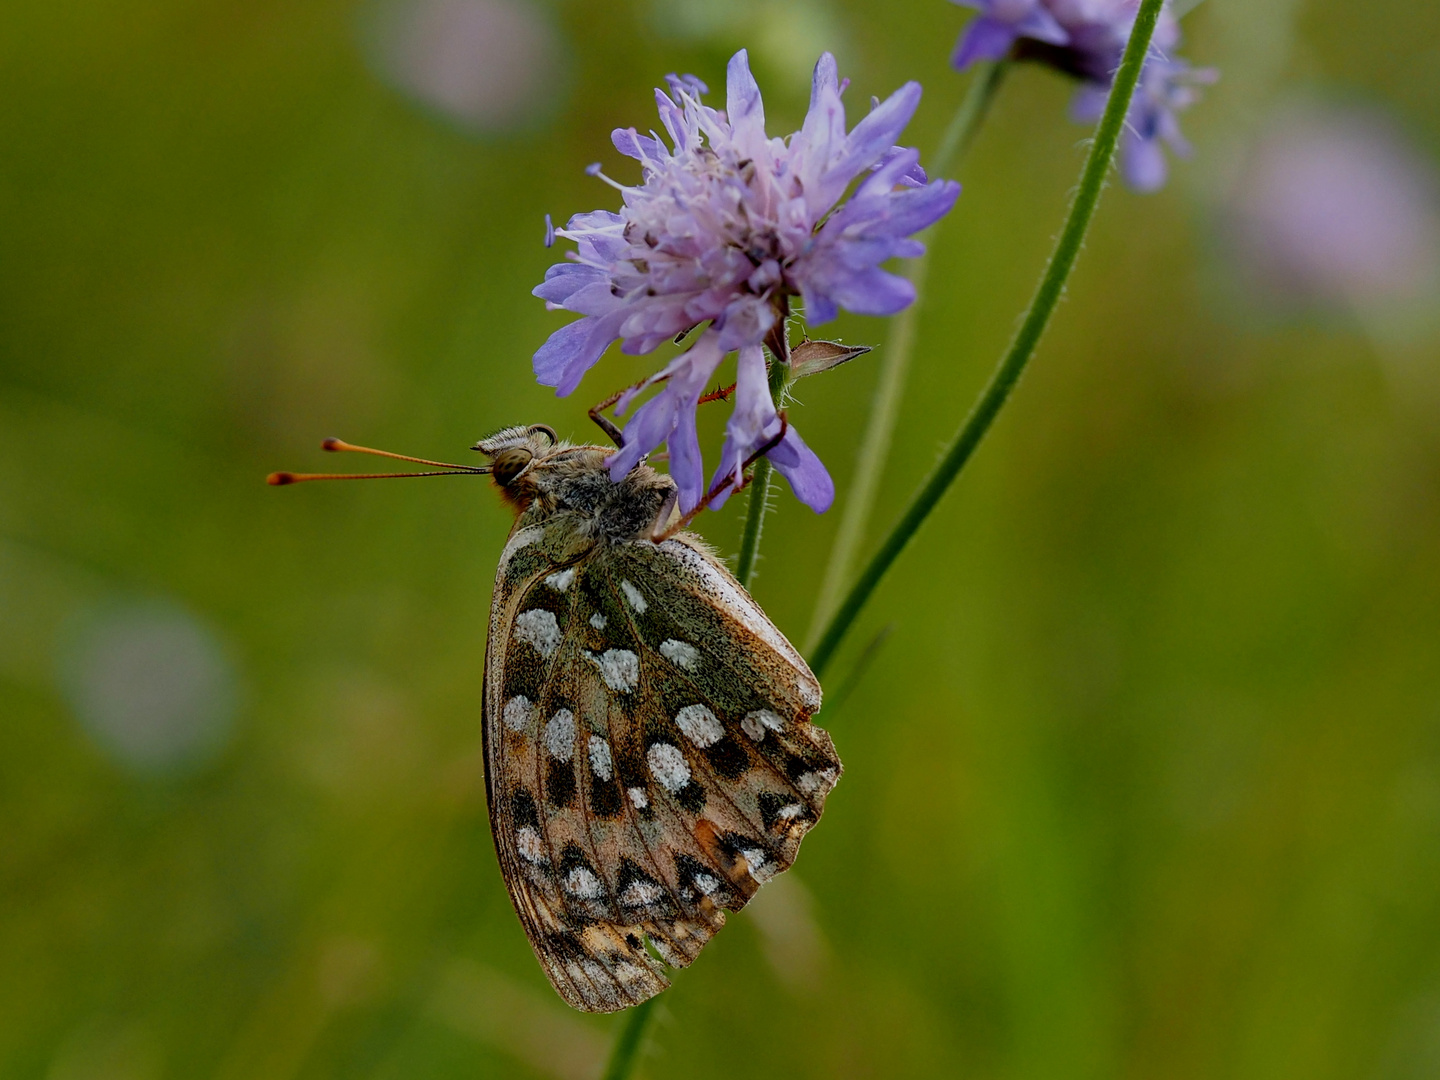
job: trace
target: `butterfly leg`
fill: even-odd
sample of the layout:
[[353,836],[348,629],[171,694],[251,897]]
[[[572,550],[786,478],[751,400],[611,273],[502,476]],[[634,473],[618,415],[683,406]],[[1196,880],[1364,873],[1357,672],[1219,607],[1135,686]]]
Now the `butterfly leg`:
[[623,431],[611,420],[603,414],[603,410],[607,409],[615,405],[628,389],[617,392],[606,399],[591,407],[588,414],[591,419],[619,449],[624,447]]
[[678,499],[678,489],[672,489],[665,498],[658,512],[654,523],[650,531],[650,538],[653,542],[658,543],[669,535],[667,529]]

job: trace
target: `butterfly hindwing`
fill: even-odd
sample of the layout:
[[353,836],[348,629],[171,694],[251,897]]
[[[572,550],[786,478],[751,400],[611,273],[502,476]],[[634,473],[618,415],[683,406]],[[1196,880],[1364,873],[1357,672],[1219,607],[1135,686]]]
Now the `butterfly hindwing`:
[[724,911],[742,908],[761,884],[792,863],[804,832],[815,823],[841,768],[827,736],[808,722],[819,703],[819,687],[802,660],[721,565],[692,539],[597,545],[579,552],[548,542],[554,531],[533,525],[512,535],[497,574],[486,675],[486,764],[492,828],[511,897],[544,970],[567,1003],[588,1011],[610,1011],[641,1002],[669,985],[646,945],[672,966],[686,966],[724,922]]

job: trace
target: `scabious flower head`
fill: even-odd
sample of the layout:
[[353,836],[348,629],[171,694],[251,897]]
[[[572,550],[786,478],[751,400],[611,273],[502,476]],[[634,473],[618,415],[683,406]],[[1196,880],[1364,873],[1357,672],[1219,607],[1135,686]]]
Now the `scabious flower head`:
[[[915,151],[894,145],[920,100],[920,86],[911,81],[847,131],[835,61],[827,52],[815,66],[810,107],[801,129],[785,140],[766,136],[761,96],[743,49],[729,61],[725,112],[703,105],[704,85],[692,77],[669,77],[669,93],[657,90],[656,100],[669,145],[657,134],[617,128],[612,138],[617,150],[641,162],[641,183],[621,189],[622,208],[576,215],[554,234],[577,243],[571,261],[552,266],[535,292],[551,306],[583,316],[554,332],[533,358],[537,379],[567,396],[616,339],[627,353],[640,354],[708,322],[688,350],[620,401],[622,411],[644,387],[664,383],[664,389],[637,410],[609,467],[616,480],[665,442],[683,510],[694,508],[704,496],[704,475],[694,418],[699,397],[721,361],[732,351],[740,351],[736,413],[728,426],[719,481],[776,438],[781,422],[771,403],[767,414],[758,397],[769,399],[762,344],[798,296],[809,324],[825,323],[843,309],[866,315],[893,315],[915,299],[911,283],[880,268],[892,256],[916,257],[924,247],[910,236],[944,216],[959,195],[958,183],[927,179]],[[823,466],[790,428],[767,453],[801,498],[818,511],[828,507],[834,492]]]
[[[998,60],[1006,57],[1040,61],[1083,81],[1071,113],[1078,121],[1091,122],[1099,118],[1138,11],[1139,0],[951,0],[981,11],[961,35],[951,63],[960,70],[981,59]],[[1128,113],[1120,150],[1121,170],[1128,184],[1137,191],[1154,191],[1163,185],[1169,170],[1160,144],[1183,156],[1190,151],[1179,130],[1177,114],[1198,99],[1197,85],[1213,82],[1217,75],[1212,69],[1197,69],[1169,54],[1180,41],[1179,22],[1168,9],[1163,9],[1152,37],[1149,53]]]

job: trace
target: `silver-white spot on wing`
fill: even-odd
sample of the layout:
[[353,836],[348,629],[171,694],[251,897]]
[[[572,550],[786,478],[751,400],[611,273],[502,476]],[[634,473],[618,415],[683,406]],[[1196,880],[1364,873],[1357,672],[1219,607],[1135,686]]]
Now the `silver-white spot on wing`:
[[694,671],[698,663],[699,657],[699,650],[691,644],[675,639],[667,639],[659,645],[660,654],[681,668],[688,671]]
[[767,730],[779,732],[783,730],[784,724],[783,719],[771,710],[762,709],[748,712],[741,722],[741,727],[745,734],[754,742],[761,742],[764,738]]
[[543,841],[537,829],[532,826],[526,825],[519,828],[516,832],[516,846],[521,857],[534,864],[544,864],[548,862],[548,855]]
[[637,587],[628,580],[621,580],[620,588],[630,606],[638,613],[644,613],[648,607],[648,603]]
[[620,893],[619,898],[622,905],[633,907],[647,906],[660,899],[663,894],[663,889],[659,884],[652,881],[635,880]]
[[767,882],[775,875],[776,865],[770,862],[767,853],[759,848],[741,849],[740,854],[745,858],[750,876],[758,883],[763,884]]
[[637,809],[645,809],[648,805],[648,798],[644,788],[638,787],[631,787],[627,789],[627,794],[633,806]]
[[834,784],[837,778],[836,769],[830,768],[814,772],[804,772],[795,782],[802,792],[808,795],[813,795],[822,790],[828,791]]
[[797,675],[796,680],[797,691],[804,706],[812,713],[818,711],[822,703],[822,699],[817,686],[814,682],[803,675]]
[[562,636],[556,617],[552,612],[544,609],[533,609],[522,613],[515,619],[515,637],[520,640],[529,644],[544,657],[549,658],[558,647]]
[[566,592],[575,579],[576,571],[573,566],[551,574],[544,579],[544,583],[560,593]]
[[516,695],[505,704],[502,715],[505,724],[512,730],[518,732],[524,731],[532,720],[534,713],[534,707],[528,698],[523,695]]
[[668,791],[677,792],[690,780],[690,769],[683,753],[678,747],[665,743],[656,743],[650,747],[647,753],[647,761],[652,774]]
[[588,754],[592,772],[599,780],[606,781],[611,780],[613,773],[613,763],[609,745],[603,738],[591,734],[588,741]]
[[602,884],[596,875],[589,869],[585,867],[577,867],[564,876],[563,887],[571,895],[581,899],[595,899],[601,896],[604,890]]
[[676,713],[675,721],[680,730],[694,743],[701,748],[709,747],[720,740],[724,735],[724,728],[714,713],[705,704],[692,704],[682,708]]
[[603,680],[611,689],[621,693],[627,693],[633,690],[638,683],[639,673],[638,657],[633,651],[612,649],[599,655],[589,654],[590,658],[598,667]]
[[553,757],[562,762],[569,762],[573,756],[576,731],[575,719],[572,712],[562,708],[555,713],[545,727],[544,738],[546,748]]
[[607,624],[607,619],[601,612],[594,612],[589,619],[589,624],[594,628],[598,630],[604,630]]

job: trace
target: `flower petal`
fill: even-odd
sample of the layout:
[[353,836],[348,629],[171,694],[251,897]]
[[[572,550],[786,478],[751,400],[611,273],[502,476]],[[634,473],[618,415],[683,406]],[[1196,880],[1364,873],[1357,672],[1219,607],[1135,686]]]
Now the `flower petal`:
[[882,102],[852,129],[847,138],[842,152],[826,174],[826,183],[843,176],[846,184],[892,147],[918,107],[922,92],[920,85],[913,81],[907,83]]
[[979,60],[999,60],[1005,57],[1019,35],[1018,28],[1014,25],[981,14],[971,21],[958,41],[951,58],[951,65],[957,70],[962,70]]
[[788,481],[797,499],[818,513],[824,513],[833,503],[835,492],[833,481],[819,458],[803,441],[794,427],[790,426],[781,442],[767,455],[777,469]]
[[765,139],[763,104],[759,88],[749,68],[747,51],[742,49],[730,59],[727,69],[727,91],[726,114],[735,141],[749,157]]
[[556,387],[556,396],[568,396],[578,385],[585,372],[596,363],[607,348],[618,336],[619,317],[624,311],[601,317],[588,316],[567,324],[554,332],[534,355],[532,363],[537,380],[541,385]]

